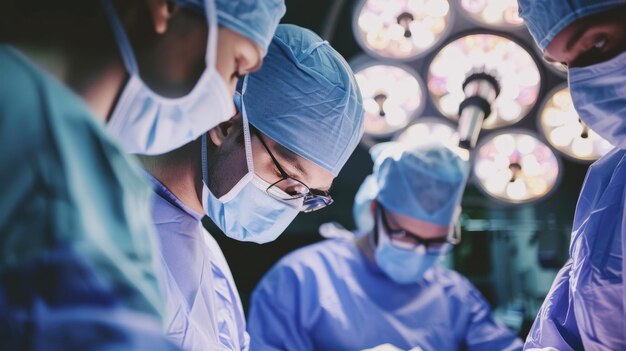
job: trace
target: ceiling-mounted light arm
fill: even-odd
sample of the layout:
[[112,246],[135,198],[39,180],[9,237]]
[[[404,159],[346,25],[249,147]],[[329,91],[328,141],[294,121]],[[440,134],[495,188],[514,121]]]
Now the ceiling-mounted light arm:
[[404,12],[397,16],[397,22],[404,30],[404,34],[402,35],[406,38],[411,38],[412,34],[410,27],[410,25],[414,20],[414,16],[408,12]]
[[491,113],[491,106],[496,99],[500,92],[500,84],[493,74],[490,74],[483,71],[479,71],[469,74],[463,84],[463,89],[466,99],[460,104],[459,111],[459,121],[458,130],[460,138],[459,143],[459,147],[470,150],[475,147],[484,121]]
[[588,139],[589,137],[589,127],[579,118],[578,120],[582,127],[581,133],[580,137],[583,139]]
[[511,179],[508,181],[511,183],[515,182],[519,177],[522,171],[522,167],[520,163],[518,162],[513,162],[509,164],[509,169],[511,172]]
[[384,118],[386,115],[385,109],[384,108],[384,104],[387,99],[387,94],[383,93],[380,93],[374,96],[374,100],[377,104],[379,109],[378,114],[379,116]]

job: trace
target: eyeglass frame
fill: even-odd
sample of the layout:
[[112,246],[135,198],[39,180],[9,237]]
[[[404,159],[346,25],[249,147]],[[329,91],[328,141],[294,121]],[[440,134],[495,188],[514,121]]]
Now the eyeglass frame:
[[[292,199],[304,198],[301,212],[308,213],[330,206],[334,201],[328,191],[311,188],[301,181],[290,176],[289,175],[280,164],[266,143],[261,135],[262,133],[252,125],[249,125],[251,132],[256,134],[261,143],[269,155],[280,174],[282,178],[269,185],[266,191],[270,196],[283,201],[288,200],[280,198],[272,194],[270,189],[275,186],[279,188],[277,184],[286,180],[290,180],[301,184],[308,192],[305,194],[299,194],[300,196],[293,197]],[[311,203],[313,201],[323,201],[317,204],[324,204],[321,206],[309,208],[306,207],[307,202]]]
[[[404,229],[396,230],[392,230],[387,219],[387,212],[384,207],[379,205],[378,208],[386,234],[389,238],[391,245],[399,249],[410,251],[414,250],[421,246],[424,247],[426,254],[435,255],[449,254],[455,246],[459,244],[461,240],[459,223],[455,223],[455,232],[457,232],[457,236],[453,237],[449,234],[445,237],[434,239],[423,239],[417,234]],[[406,245],[399,245],[394,242],[394,237],[409,238],[414,242]],[[434,248],[428,246],[434,244],[442,244],[440,247]],[[413,245],[409,249],[408,245]]]

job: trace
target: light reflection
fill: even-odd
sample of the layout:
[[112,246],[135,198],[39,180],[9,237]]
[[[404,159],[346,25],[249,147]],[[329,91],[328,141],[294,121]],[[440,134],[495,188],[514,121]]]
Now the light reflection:
[[613,146],[590,129],[581,121],[575,109],[567,86],[561,86],[554,91],[547,99],[540,113],[540,128],[548,141],[552,145],[560,152],[573,159],[584,161],[592,161],[596,160],[611,150]]

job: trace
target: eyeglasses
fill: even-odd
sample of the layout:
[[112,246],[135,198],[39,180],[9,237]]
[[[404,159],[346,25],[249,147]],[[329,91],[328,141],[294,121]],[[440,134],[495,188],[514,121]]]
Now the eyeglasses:
[[426,254],[433,255],[440,255],[449,253],[452,249],[459,241],[448,237],[429,239],[423,239],[417,234],[404,230],[392,230],[389,225],[386,212],[382,207],[379,207],[383,226],[390,240],[390,243],[395,247],[409,251],[414,250],[420,246],[425,247]]
[[269,195],[280,200],[286,201],[303,198],[303,205],[301,211],[306,213],[315,211],[330,205],[335,202],[327,191],[316,189],[312,189],[300,181],[288,175],[281,166],[265,142],[259,131],[250,124],[250,130],[256,134],[272,160],[274,164],[280,173],[282,178],[269,186],[266,191]]

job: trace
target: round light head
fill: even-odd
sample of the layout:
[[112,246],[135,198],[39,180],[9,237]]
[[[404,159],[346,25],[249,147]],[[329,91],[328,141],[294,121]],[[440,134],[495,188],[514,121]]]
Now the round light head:
[[424,54],[434,47],[444,36],[451,21],[451,12],[448,0],[363,0],[355,9],[353,21],[353,29],[358,43],[366,51],[376,56],[404,60],[411,60]]
[[396,65],[376,63],[371,63],[355,70],[355,76],[363,98],[365,134],[377,137],[386,136],[399,130],[408,125],[416,114],[424,107],[424,91],[423,84],[417,74],[406,67]]
[[501,89],[499,94],[492,106],[491,114],[484,120],[483,129],[492,129],[514,124],[526,116],[537,100],[541,79],[537,65],[528,52],[516,43],[504,37],[490,34],[474,34],[465,36],[453,41],[441,49],[432,62],[429,69],[428,88],[435,104],[444,115],[456,121],[458,117],[459,107],[465,98],[463,84],[467,76],[473,72],[484,71],[495,77]]
[[459,135],[452,124],[433,117],[420,117],[418,121],[412,124],[395,136],[394,140],[412,146],[419,146],[434,143],[441,143],[457,153],[464,160],[469,160],[469,151],[458,147],[459,143]]
[[569,90],[565,84],[557,88],[549,95],[540,112],[539,124],[546,140],[560,152],[573,159],[583,161],[595,161],[614,148],[611,144],[585,125],[580,119],[574,107]]
[[538,200],[547,196],[557,185],[560,175],[560,164],[558,159],[549,147],[532,135],[526,132],[510,132],[490,136],[480,144],[474,156],[474,163],[473,172],[479,186],[487,195],[501,201],[511,203],[526,203]]
[[460,3],[464,13],[470,18],[480,24],[501,29],[518,28],[523,26],[523,21],[518,14],[518,9],[517,0],[461,0]]

